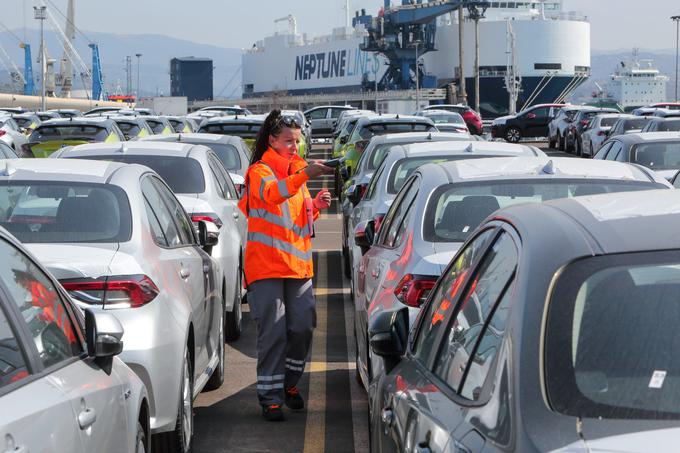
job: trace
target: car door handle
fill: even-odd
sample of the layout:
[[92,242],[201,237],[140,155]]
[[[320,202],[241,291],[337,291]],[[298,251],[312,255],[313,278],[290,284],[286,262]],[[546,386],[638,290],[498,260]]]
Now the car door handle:
[[380,272],[380,270],[378,269],[374,269],[371,271],[371,275],[373,278],[377,278],[379,276]]
[[181,268],[179,272],[180,277],[183,279],[187,279],[191,274],[189,269],[185,268]]
[[7,434],[5,437],[6,449],[2,453],[29,453],[29,449],[22,445],[16,445],[15,441],[11,434]]
[[81,429],[84,430],[90,427],[96,420],[96,411],[91,408],[85,408],[78,416],[78,423]]
[[235,209],[232,213],[234,219],[238,219],[240,216],[239,212],[236,210]]

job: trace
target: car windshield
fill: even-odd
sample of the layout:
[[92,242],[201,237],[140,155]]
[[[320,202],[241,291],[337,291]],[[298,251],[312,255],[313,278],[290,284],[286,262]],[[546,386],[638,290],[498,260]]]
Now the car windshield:
[[260,123],[219,123],[215,124],[207,124],[201,127],[199,132],[212,133],[227,135],[235,135],[244,138],[255,138],[260,129],[261,125]]
[[623,127],[625,131],[635,130],[642,129],[650,120],[651,118],[643,117],[641,118],[629,119],[624,121]]
[[138,164],[146,166],[150,168],[160,175],[174,193],[179,194],[190,194],[203,193],[205,190],[205,181],[202,169],[200,163],[195,159],[187,157],[161,156],[141,155],[89,155],[77,157],[90,160],[103,160],[133,164]]
[[71,182],[51,182],[17,181],[0,183],[0,225],[6,229],[24,243],[109,242],[124,242],[130,240],[132,224],[129,203],[125,193],[120,187],[104,184],[83,184]]
[[62,125],[58,125],[40,126],[32,133],[29,139],[30,142],[43,142],[53,140],[84,140],[98,142],[103,141],[107,138],[109,134],[106,128],[94,125],[77,125],[66,124]]
[[618,119],[617,117],[605,117],[607,118],[602,118],[600,124],[601,127],[610,127],[614,125]]
[[668,120],[660,122],[657,126],[657,131],[680,131],[680,119],[676,120]]
[[680,419],[680,355],[676,353],[677,327],[680,322],[680,264],[677,251],[608,255],[579,260],[569,265],[562,271],[551,295],[545,334],[546,381],[549,399],[554,410],[567,415],[591,418],[634,419]]
[[423,231],[424,239],[430,242],[464,242],[480,223],[496,210],[521,203],[534,203],[563,198],[597,194],[641,190],[658,189],[666,187],[656,183],[631,181],[586,179],[572,180],[565,179],[546,182],[533,180],[519,181],[496,181],[481,183],[458,183],[445,185],[437,189],[430,198],[426,210]]
[[240,170],[241,166],[241,161],[238,150],[234,145],[228,144],[206,144],[206,146],[210,147],[216,154],[226,169],[231,170]]
[[430,163],[439,163],[464,159],[480,158],[490,156],[435,155],[433,156],[426,156],[414,158],[405,158],[401,159],[394,164],[390,172],[388,179],[387,192],[391,194],[396,194],[401,188],[411,174],[420,166]]
[[680,168],[680,141],[670,142],[646,143],[636,145],[633,150],[633,162],[645,166],[654,170],[659,170],[676,169]]

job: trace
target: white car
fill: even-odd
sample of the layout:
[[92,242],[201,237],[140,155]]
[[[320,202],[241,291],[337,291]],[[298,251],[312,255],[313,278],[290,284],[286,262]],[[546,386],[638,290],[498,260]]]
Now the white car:
[[[0,225],[16,236],[55,276],[80,308],[92,310],[96,314],[113,313],[125,329],[125,341],[120,357],[143,381],[149,394],[150,431],[152,435],[153,451],[186,452],[190,449],[193,430],[193,400],[203,388],[216,389],[222,384],[224,377],[224,349],[222,269],[201,247],[215,244],[216,238],[209,234],[208,222],[199,222],[201,233],[197,238],[190,219],[172,192],[156,173],[144,166],[72,159],[15,159],[0,161]],[[98,444],[86,451],[111,451]],[[67,449],[49,449],[46,451],[71,451]],[[106,404],[115,404],[115,400],[107,399]]]
[[28,138],[21,130],[15,119],[9,116],[0,116],[0,141],[1,141],[11,147],[20,156],[27,151],[26,150],[24,145],[28,145]]
[[0,319],[0,408],[0,435],[3,451],[10,452],[145,452],[149,451],[149,401],[144,385],[137,375],[116,356],[123,349],[123,327],[112,314],[86,311],[84,317],[58,283],[16,239],[0,227]]
[[208,251],[221,265],[223,272],[222,280],[224,289],[225,311],[225,335],[228,341],[239,339],[242,327],[242,292],[241,265],[243,257],[243,240],[247,226],[245,218],[238,208],[238,192],[230,176],[223,166],[216,153],[206,146],[177,143],[140,141],[136,142],[88,144],[57,151],[51,156],[58,158],[72,158],[106,160],[145,165],[158,173],[173,191],[195,224],[201,219],[216,225],[220,239],[217,245]]

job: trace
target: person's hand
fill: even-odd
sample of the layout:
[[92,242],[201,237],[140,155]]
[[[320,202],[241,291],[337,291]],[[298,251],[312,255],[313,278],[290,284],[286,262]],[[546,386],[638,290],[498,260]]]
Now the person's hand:
[[334,169],[326,166],[321,163],[321,161],[313,161],[308,164],[304,171],[310,179],[326,174],[334,173]]
[[331,204],[331,193],[327,190],[323,189],[315,196],[313,203],[315,207],[319,210],[323,210],[329,208]]

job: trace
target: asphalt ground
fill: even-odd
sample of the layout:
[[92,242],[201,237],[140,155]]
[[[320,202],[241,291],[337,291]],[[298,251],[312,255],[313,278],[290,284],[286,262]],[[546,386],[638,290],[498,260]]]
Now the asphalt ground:
[[[223,386],[217,390],[201,394],[195,404],[194,453],[241,452],[368,452],[367,407],[366,393],[355,378],[355,347],[353,329],[353,307],[350,299],[349,282],[343,275],[341,253],[341,225],[337,199],[315,224],[314,255],[315,275],[314,282],[317,306],[317,327],[314,333],[310,359],[299,385],[300,390],[307,403],[306,411],[299,412],[285,411],[286,421],[282,423],[264,422],[256,395],[256,327],[245,304],[243,333],[240,339],[227,345],[225,379]],[[313,195],[322,188],[333,188],[332,175],[308,182],[308,186]],[[308,158],[323,160],[330,157],[329,145],[315,145]],[[530,143],[543,148],[550,156],[573,156],[565,153],[547,149],[546,143]]]

